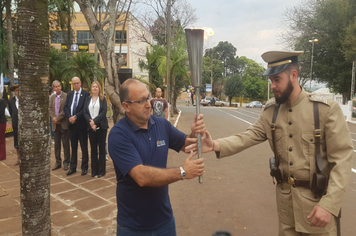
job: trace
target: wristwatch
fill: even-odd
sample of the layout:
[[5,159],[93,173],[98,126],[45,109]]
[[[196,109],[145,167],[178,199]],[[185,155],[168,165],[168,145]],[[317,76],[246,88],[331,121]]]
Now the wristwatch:
[[184,167],[180,167],[181,175],[182,180],[184,180],[186,176],[186,173],[184,169],[182,168]]

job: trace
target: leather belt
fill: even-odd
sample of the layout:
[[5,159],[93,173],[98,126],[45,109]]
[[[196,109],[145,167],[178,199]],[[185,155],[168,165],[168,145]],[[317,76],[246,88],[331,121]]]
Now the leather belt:
[[284,178],[285,182],[289,184],[294,187],[299,187],[310,188],[310,181],[300,180],[296,178],[289,176],[289,177],[285,175],[284,174]]

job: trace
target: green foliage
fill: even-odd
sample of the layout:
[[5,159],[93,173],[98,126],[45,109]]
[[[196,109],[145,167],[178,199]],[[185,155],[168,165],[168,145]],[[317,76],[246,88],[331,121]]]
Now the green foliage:
[[236,53],[237,49],[230,43],[226,41],[225,42],[221,41],[218,45],[211,49],[207,49],[205,53],[205,56],[207,56],[211,58],[220,60],[222,62],[224,70],[223,72],[223,76],[226,77],[235,73],[237,68],[235,67],[237,66],[236,61]]
[[50,82],[49,86],[51,86],[52,82],[55,80],[61,81],[62,79],[62,74],[65,68],[66,63],[66,59],[65,54],[61,53],[60,51],[53,47],[50,47],[50,55],[49,66]]
[[225,84],[225,88],[224,92],[226,96],[228,96],[230,103],[231,106],[231,101],[233,97],[241,95],[241,94],[243,90],[243,84],[241,76],[239,74],[235,74],[227,79]]
[[244,96],[248,97],[252,99],[262,99],[267,97],[267,80],[262,78],[264,77],[262,75],[264,71],[264,68],[262,67],[257,63],[251,59],[249,59],[244,56],[240,57],[240,58],[236,59],[237,63],[238,73],[242,78],[243,83],[244,87],[244,91],[243,92]]
[[204,57],[203,58],[203,63],[202,84],[202,88],[206,88],[206,84],[211,84],[211,78],[212,76],[213,84],[212,83],[213,94],[216,96],[220,96],[222,88],[221,83],[223,86],[224,82],[223,77],[224,69],[222,61],[215,59],[212,60],[210,57],[206,56]]
[[67,83],[75,76],[79,77],[82,81],[83,84],[85,81],[90,89],[91,83],[95,80],[99,80],[97,81],[103,82],[102,78],[104,77],[104,73],[99,63],[95,57],[88,53],[78,53],[78,54],[72,57],[70,57],[65,66],[63,72],[62,76],[63,80]]
[[[334,0],[316,1],[305,2],[294,8],[288,14],[290,31],[287,38],[296,50],[301,50],[305,51],[305,55],[300,58],[302,67],[301,74],[302,78],[310,78],[311,52],[312,44],[308,41],[316,38],[320,41],[314,45],[313,79],[328,84],[326,85],[337,93],[341,93],[345,97],[349,97],[350,92],[352,60],[354,60],[356,55],[356,47],[354,47],[356,27],[356,0],[342,1]],[[307,82],[304,80],[303,85]]]
[[149,78],[150,84],[154,85],[151,89],[151,93],[154,94],[155,89],[158,87],[163,87],[163,76],[159,74],[158,65],[158,59],[162,56],[166,55],[166,48],[162,46],[158,45],[155,45],[151,48],[147,48],[146,51],[146,57],[147,61],[140,61],[139,66],[142,71],[144,69],[149,71]]
[[[171,82],[174,87],[174,91],[175,95],[179,94],[181,88],[189,84],[189,80],[184,79],[189,77],[187,73],[188,69],[188,58],[184,33],[182,28],[178,31],[177,31],[174,38],[172,38],[171,47],[171,56],[170,67],[171,65],[170,74]],[[146,55],[147,63],[142,61],[141,61],[139,65],[141,69],[148,69],[151,83],[156,86],[151,86],[152,92],[150,93],[154,94],[154,89],[158,87],[163,88],[163,78],[166,74],[167,69],[166,64],[167,56],[166,58],[167,51],[165,46],[161,45],[154,45],[151,50],[147,48]]]

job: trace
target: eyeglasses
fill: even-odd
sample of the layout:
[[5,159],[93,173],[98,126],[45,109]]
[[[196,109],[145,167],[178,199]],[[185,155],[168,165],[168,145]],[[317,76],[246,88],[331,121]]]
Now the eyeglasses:
[[130,101],[124,101],[127,103],[138,103],[139,105],[143,105],[148,101],[149,101],[151,97],[149,95],[149,97],[141,99],[142,100]]

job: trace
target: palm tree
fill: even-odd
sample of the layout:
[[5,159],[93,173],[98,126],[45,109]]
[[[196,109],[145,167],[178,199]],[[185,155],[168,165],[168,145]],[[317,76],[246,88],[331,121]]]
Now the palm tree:
[[62,53],[57,49],[51,46],[50,49],[49,67],[49,71],[50,75],[49,86],[55,80],[61,81],[62,79],[62,74],[64,70],[65,67],[64,66],[66,63],[65,59]]
[[84,53],[78,53],[78,54],[72,57],[70,57],[65,66],[63,72],[62,76],[64,81],[68,82],[75,76],[79,77],[82,81],[82,82],[87,84],[89,89],[91,85],[91,83],[95,80],[97,80],[102,83],[103,82],[104,72],[96,58],[91,55],[92,54]]
[[47,8],[48,0],[37,0],[34,4],[34,0],[22,0],[18,2],[18,26],[18,35],[19,63],[18,67],[19,73],[19,143],[20,171],[21,208],[22,224],[22,235],[30,235],[43,236],[51,235],[50,202],[50,153],[51,153],[48,104],[49,100],[48,92],[49,64],[48,60],[49,56],[49,28]]

